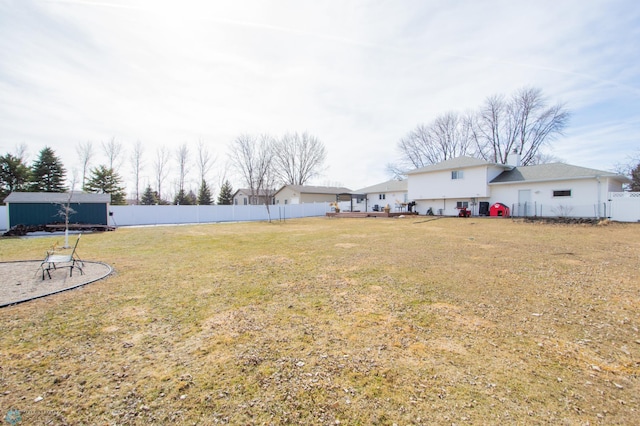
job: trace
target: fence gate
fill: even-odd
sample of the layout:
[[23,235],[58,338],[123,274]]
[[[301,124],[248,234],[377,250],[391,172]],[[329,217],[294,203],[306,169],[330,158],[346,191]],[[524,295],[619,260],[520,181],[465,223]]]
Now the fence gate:
[[610,210],[609,216],[612,220],[624,222],[640,222],[640,192],[617,192],[609,194]]
[[531,197],[531,190],[527,189],[528,190],[518,190],[518,203],[519,201],[518,207],[519,207],[517,215],[520,216],[533,216],[537,212],[530,211],[532,206]]

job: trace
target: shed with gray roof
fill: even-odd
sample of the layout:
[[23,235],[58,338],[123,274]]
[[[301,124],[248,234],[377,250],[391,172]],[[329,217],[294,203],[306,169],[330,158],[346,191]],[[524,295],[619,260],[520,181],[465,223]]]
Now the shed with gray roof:
[[74,224],[99,225],[108,225],[108,214],[111,198],[110,194],[100,194],[80,192],[61,193],[41,192],[12,192],[3,200],[7,206],[9,228],[19,225],[32,226],[38,226],[65,222],[64,209],[68,205],[70,209],[69,223]]

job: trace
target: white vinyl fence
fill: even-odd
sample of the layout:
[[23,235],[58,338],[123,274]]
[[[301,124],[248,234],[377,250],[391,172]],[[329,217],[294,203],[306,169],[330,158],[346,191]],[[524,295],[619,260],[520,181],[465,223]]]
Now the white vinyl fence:
[[9,225],[8,210],[6,205],[2,205],[4,206],[0,206],[0,231],[6,231]]
[[270,205],[268,211],[266,205],[202,205],[198,206],[188,205],[162,205],[146,206],[140,205],[110,206],[109,225],[116,226],[153,225],[166,224],[205,223],[246,221],[279,220],[305,217],[324,216],[330,209],[329,203],[305,203],[307,204],[283,205]]
[[557,206],[534,203],[513,204],[511,207],[511,215],[515,217],[528,217],[532,216],[545,217],[599,218],[608,218],[615,221],[624,222],[640,222],[640,192],[617,192],[610,193],[607,201],[600,204],[574,205]]
[[610,204],[610,217],[614,220],[624,222],[640,222],[640,192],[617,192],[609,194]]
[[[216,206],[150,206],[128,205],[126,206],[110,206],[109,225],[116,226],[153,225],[168,224],[204,223],[269,220],[269,215],[264,205],[254,206]],[[609,200],[601,206],[600,214],[615,221],[626,222],[640,222],[640,193],[634,192],[609,193]],[[271,220],[281,220],[294,218],[323,216],[332,209],[329,203],[306,203],[289,205],[269,205]],[[564,212],[552,211],[550,207],[537,205],[531,207],[536,209],[538,216],[558,216],[564,214],[570,216],[595,217],[597,213],[597,206],[577,206],[570,212]],[[0,206],[0,231],[7,231],[9,222],[7,206]],[[525,213],[514,208],[513,216],[523,215]],[[528,210],[527,215],[534,212]]]

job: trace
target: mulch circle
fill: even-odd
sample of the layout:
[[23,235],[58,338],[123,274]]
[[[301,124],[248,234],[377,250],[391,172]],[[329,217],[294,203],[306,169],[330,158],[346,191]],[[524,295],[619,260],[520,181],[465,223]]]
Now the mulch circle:
[[78,269],[73,269],[73,276],[69,276],[69,268],[60,268],[56,270],[51,270],[51,280],[45,273],[45,279],[42,278],[41,260],[27,260],[29,261],[6,262],[0,262],[0,307],[3,307],[51,295],[83,286],[105,278],[113,272],[112,267],[102,262],[83,261],[83,275]]

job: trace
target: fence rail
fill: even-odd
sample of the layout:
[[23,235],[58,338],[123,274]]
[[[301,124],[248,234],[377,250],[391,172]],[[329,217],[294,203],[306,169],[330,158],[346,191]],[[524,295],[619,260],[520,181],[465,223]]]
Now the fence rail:
[[550,204],[546,205],[533,202],[534,203],[517,203],[510,206],[511,210],[511,215],[515,217],[556,217],[579,218],[601,218],[608,217],[610,206],[606,203],[599,204],[576,205],[556,205]]
[[109,225],[116,226],[151,225],[170,224],[205,223],[274,220],[279,220],[304,217],[323,216],[331,209],[328,203],[308,203],[292,205],[270,205],[268,209],[265,205],[199,205],[195,206],[177,205],[163,205],[145,206],[141,205],[109,206]]
[[[207,206],[142,206],[138,205],[110,206],[109,224],[113,226],[125,226],[171,224],[228,222],[241,221],[279,220],[294,218],[323,216],[332,209],[329,203],[305,203],[288,205],[271,205],[268,212],[265,205],[251,206],[221,206],[217,205]],[[514,204],[510,206],[512,216],[519,217],[531,216],[554,217],[609,218],[616,221],[627,222],[640,222],[640,192],[618,192],[609,194],[609,199],[601,204],[579,205],[569,205],[565,206],[535,203]],[[0,206],[0,231],[6,231],[9,223],[7,206]]]

